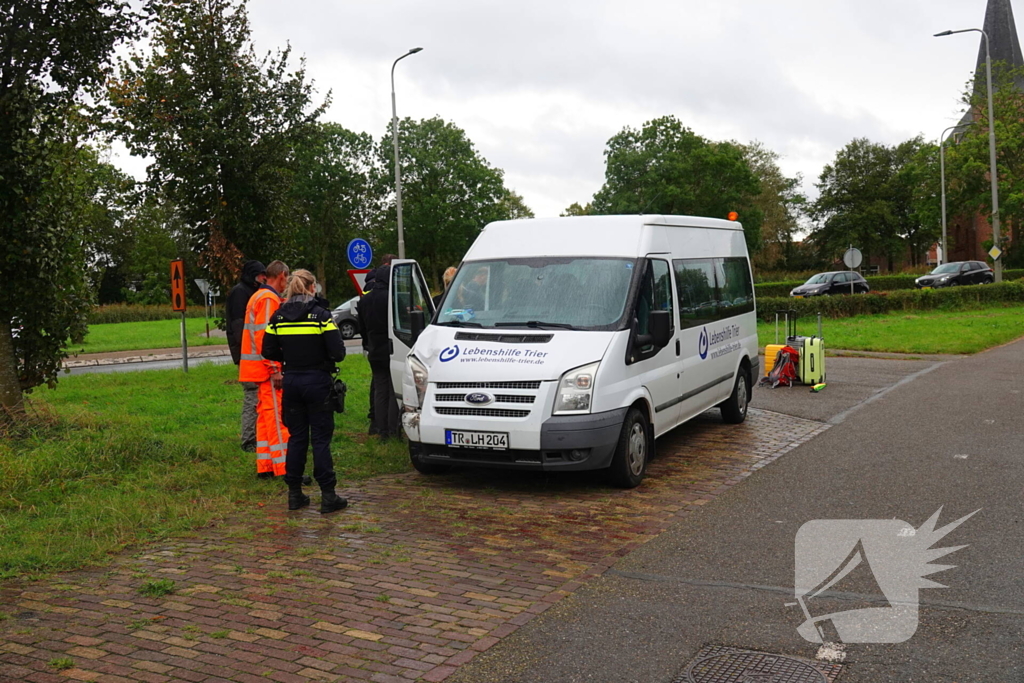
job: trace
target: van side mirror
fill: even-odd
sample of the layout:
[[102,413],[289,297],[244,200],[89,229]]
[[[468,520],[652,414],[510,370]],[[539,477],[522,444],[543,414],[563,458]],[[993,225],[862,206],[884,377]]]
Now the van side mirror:
[[637,336],[637,342],[641,348],[651,345],[659,349],[667,346],[671,338],[671,323],[670,312],[661,310],[650,311],[648,320],[649,334],[641,334]]
[[650,311],[649,318],[649,326],[652,343],[659,348],[663,348],[669,344],[671,337],[671,312],[663,310]]
[[414,341],[418,338],[425,328],[425,318],[423,310],[412,310],[410,313],[410,322],[411,334]]

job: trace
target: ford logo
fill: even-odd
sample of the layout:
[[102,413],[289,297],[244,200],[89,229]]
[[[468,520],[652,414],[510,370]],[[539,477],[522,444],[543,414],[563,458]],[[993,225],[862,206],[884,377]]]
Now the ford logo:
[[466,403],[478,406],[490,404],[494,401],[494,397],[492,395],[482,392],[477,392],[466,395],[464,399]]

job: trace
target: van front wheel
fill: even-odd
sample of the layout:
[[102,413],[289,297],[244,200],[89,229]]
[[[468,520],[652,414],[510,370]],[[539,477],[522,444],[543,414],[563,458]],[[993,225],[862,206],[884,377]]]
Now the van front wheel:
[[648,422],[643,412],[631,407],[627,413],[612,461],[608,471],[608,477],[611,484],[620,488],[636,488],[643,480],[650,452],[650,430]]
[[733,391],[729,398],[720,405],[723,419],[726,423],[737,424],[744,422],[748,412],[751,384],[749,371],[742,366],[737,374]]

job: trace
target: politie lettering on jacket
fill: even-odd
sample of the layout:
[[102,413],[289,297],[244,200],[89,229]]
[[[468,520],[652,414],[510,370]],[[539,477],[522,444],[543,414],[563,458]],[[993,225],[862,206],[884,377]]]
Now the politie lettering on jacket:
[[456,344],[442,350],[439,355],[439,361],[447,363],[457,359],[461,362],[510,363],[539,365],[545,363],[549,353],[530,349],[497,349],[474,347],[462,348]]

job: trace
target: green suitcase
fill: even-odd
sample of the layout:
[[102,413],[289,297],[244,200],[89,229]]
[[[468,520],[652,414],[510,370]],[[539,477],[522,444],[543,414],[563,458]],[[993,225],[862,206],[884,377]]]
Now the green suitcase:
[[823,340],[819,337],[803,337],[801,346],[799,349],[798,373],[801,382],[806,385],[814,385],[825,381],[825,357]]

